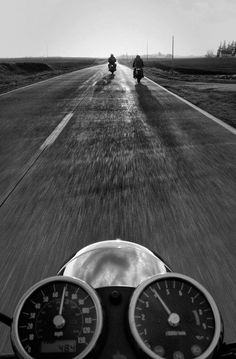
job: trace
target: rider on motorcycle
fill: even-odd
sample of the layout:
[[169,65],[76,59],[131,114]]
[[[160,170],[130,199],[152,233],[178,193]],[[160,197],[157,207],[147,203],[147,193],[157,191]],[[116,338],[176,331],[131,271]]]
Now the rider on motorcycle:
[[133,69],[134,67],[133,73],[133,77],[136,78],[136,68],[140,68],[142,71],[142,78],[143,76],[143,69],[144,65],[143,61],[140,56],[141,55],[137,55],[133,62]]
[[115,71],[116,69],[116,59],[112,53],[108,59],[108,69],[110,69],[110,66],[113,65],[114,65]]

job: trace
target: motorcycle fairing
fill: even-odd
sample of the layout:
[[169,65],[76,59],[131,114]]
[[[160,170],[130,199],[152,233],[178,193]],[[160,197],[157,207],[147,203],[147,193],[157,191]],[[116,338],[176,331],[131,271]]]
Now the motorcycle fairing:
[[136,287],[147,278],[157,274],[163,274],[170,270],[164,262],[152,252],[146,248],[136,243],[119,240],[113,240],[111,241],[103,241],[92,244],[78,251],[73,258],[62,267],[58,274],[62,275],[75,277],[83,280],[90,284],[93,288],[98,288],[110,286],[123,286]]

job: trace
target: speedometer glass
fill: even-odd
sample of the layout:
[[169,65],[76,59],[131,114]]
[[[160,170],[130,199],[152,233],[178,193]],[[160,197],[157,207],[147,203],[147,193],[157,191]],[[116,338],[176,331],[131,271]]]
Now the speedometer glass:
[[102,312],[100,303],[96,293],[87,283],[70,277],[52,277],[38,283],[29,290],[24,296],[16,309],[13,320],[12,339],[13,346],[17,354],[23,358],[84,358],[93,348],[100,334],[102,326]]
[[152,358],[181,359],[199,358],[204,359],[212,357],[212,353],[216,350],[222,333],[221,321],[219,312],[213,299],[203,286],[194,280],[184,275],[172,273],[168,273],[150,278],[144,282],[135,290],[130,303],[129,314],[129,321],[131,331],[135,340],[141,349]]

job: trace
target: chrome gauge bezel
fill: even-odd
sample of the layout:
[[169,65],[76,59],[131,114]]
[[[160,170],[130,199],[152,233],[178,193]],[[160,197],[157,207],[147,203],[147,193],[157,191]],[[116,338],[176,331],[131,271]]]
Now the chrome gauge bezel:
[[215,324],[215,330],[214,335],[212,341],[206,350],[199,356],[195,359],[207,359],[212,358],[212,355],[216,349],[220,341],[222,336],[223,330],[222,322],[220,314],[216,304],[213,298],[210,294],[205,287],[204,287],[198,282],[190,277],[182,274],[170,272],[165,274],[159,274],[149,278],[140,284],[135,290],[132,296],[130,301],[128,317],[131,333],[135,341],[139,348],[151,358],[156,359],[162,359],[164,358],[155,353],[145,345],[140,336],[137,330],[135,322],[135,310],[137,302],[141,294],[145,289],[146,287],[159,280],[172,279],[178,279],[186,281],[194,286],[205,296],[209,303],[211,307],[214,316]]
[[87,283],[79,279],[73,277],[61,276],[54,276],[45,279],[39,282],[34,285],[23,295],[18,304],[14,312],[12,325],[11,332],[11,338],[14,350],[19,358],[24,359],[30,359],[34,358],[27,353],[22,345],[19,337],[18,328],[18,323],[21,311],[26,301],[34,292],[42,287],[47,284],[58,282],[71,283],[81,287],[85,291],[89,294],[93,301],[95,306],[97,318],[95,331],[91,340],[88,345],[83,352],[76,356],[72,359],[82,359],[86,357],[94,348],[101,333],[103,325],[103,318],[102,309],[99,298],[95,290]]

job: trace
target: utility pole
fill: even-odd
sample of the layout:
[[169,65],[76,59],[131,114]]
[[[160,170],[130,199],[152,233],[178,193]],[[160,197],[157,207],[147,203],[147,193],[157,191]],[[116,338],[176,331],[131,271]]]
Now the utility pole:
[[147,43],[147,47],[146,51],[147,55],[147,62],[148,60],[148,40]]
[[174,36],[172,36],[172,72],[173,74],[174,62]]
[[46,52],[45,57],[48,58],[48,43],[45,39],[45,48]]

